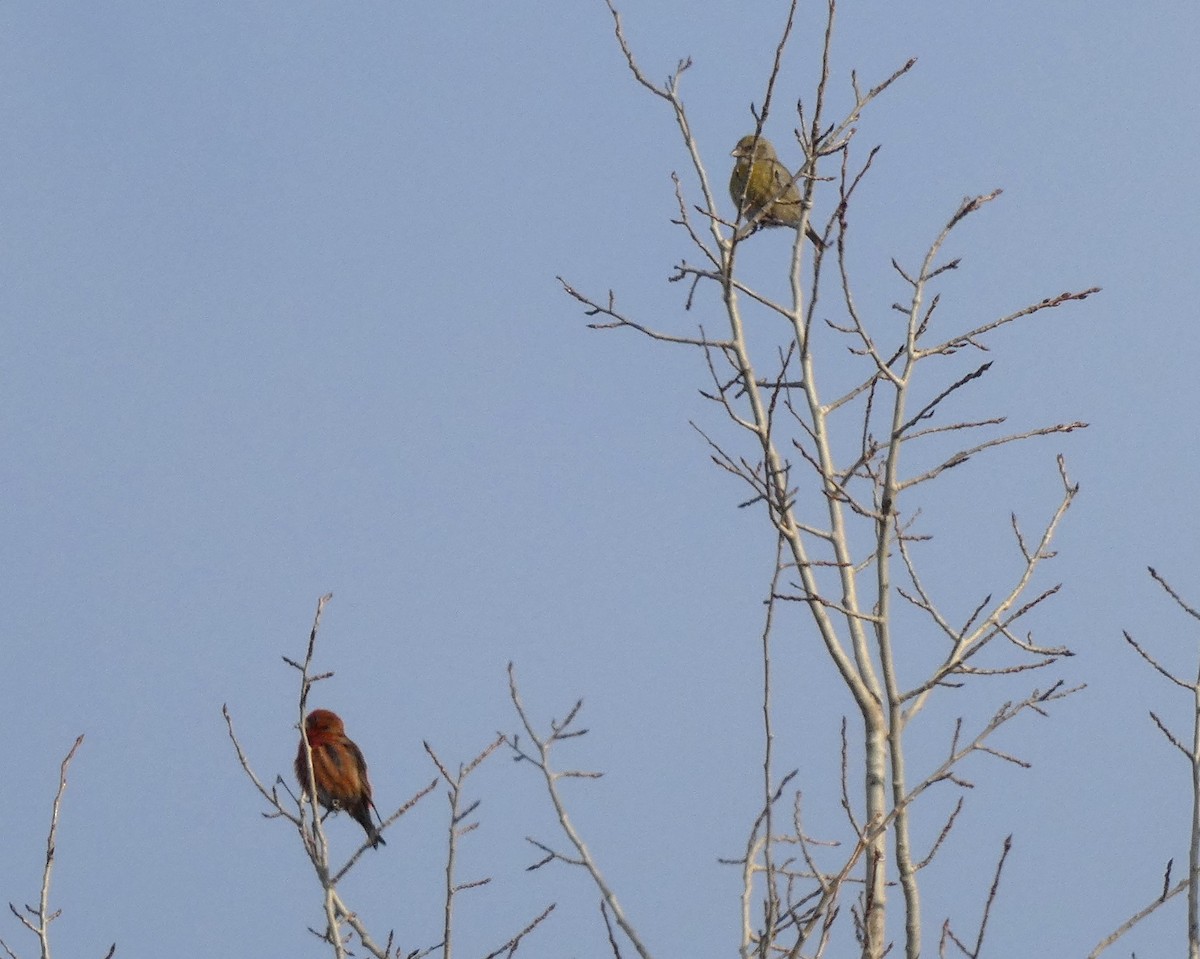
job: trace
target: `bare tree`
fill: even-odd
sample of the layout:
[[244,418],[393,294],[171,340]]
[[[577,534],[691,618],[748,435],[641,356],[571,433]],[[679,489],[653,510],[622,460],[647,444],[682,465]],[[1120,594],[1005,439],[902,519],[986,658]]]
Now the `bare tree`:
[[[56,857],[58,824],[62,801],[67,783],[67,770],[84,739],[82,734],[77,737],[69,751],[60,764],[59,782],[53,803],[50,825],[48,831],[38,906],[25,905],[22,910],[10,901],[9,909],[22,925],[38,938],[41,959],[51,959],[50,925],[61,915],[61,909],[51,911],[50,904],[51,878]],[[1,938],[0,947],[10,959],[18,959],[18,954]],[[116,946],[113,942],[103,959],[111,959],[115,954]]]
[[[358,945],[376,959],[420,959],[433,954],[451,959],[456,899],[461,892],[489,884],[490,877],[460,883],[455,874],[459,840],[479,825],[470,819],[479,807],[479,801],[465,802],[464,791],[468,777],[493,754],[503,741],[498,737],[453,776],[428,742],[424,746],[439,774],[381,821],[378,832],[384,832],[437,787],[439,779],[447,785],[449,806],[447,858],[445,866],[444,917],[441,940],[427,947],[406,950],[397,944],[395,930],[390,930],[383,942],[373,937],[362,918],[346,902],[338,886],[373,842],[369,835],[342,865],[334,869],[330,857],[330,848],[314,800],[306,793],[297,795],[280,775],[268,790],[254,771],[234,729],[228,705],[222,708],[229,736],[244,771],[271,810],[262,814],[267,819],[283,819],[295,827],[322,891],[323,929],[309,928],[312,934],[330,947],[332,954],[339,959],[355,954],[351,948],[356,937]],[[308,696],[314,684],[333,677],[333,672],[313,673],[313,662],[322,612],[333,594],[327,594],[319,599],[303,660],[282,657],[286,663],[299,673],[298,723],[309,782],[313,782],[313,754],[305,723]],[[484,959],[513,954],[524,937],[546,919],[555,907],[551,904]]]
[[[642,88],[667,106],[691,164],[686,174],[674,177],[679,228],[694,257],[679,260],[669,278],[686,288],[684,307],[715,319],[666,326],[626,314],[612,291],[597,297],[560,278],[565,291],[585,308],[595,330],[625,330],[700,353],[710,382],[700,393],[716,408],[718,426],[693,424],[707,443],[714,463],[749,488],[742,507],[758,509],[776,553],[762,634],[764,752],[761,812],[750,827],[744,856],[740,956],[823,956],[838,935],[852,936],[864,959],[886,955],[899,929],[905,957],[917,959],[926,934],[919,873],[943,847],[961,807],[961,798],[924,855],[913,848],[912,819],[918,800],[936,786],[970,787],[960,768],[967,756],[985,755],[1020,768],[1028,763],[992,744],[994,733],[1025,714],[1045,716],[1050,705],[1078,690],[1057,677],[1004,698],[1025,673],[1044,672],[1072,652],[1036,641],[1024,623],[1059,586],[1035,588],[1035,577],[1054,554],[1050,545],[1078,490],[1058,455],[1059,495],[1030,531],[1010,515],[1016,574],[970,600],[965,620],[950,610],[964,599],[922,575],[929,542],[921,507],[935,502],[926,490],[948,472],[1020,443],[1070,433],[1087,425],[1077,421],[1007,427],[1004,416],[955,417],[954,404],[991,371],[992,362],[962,363],[987,350],[995,332],[1089,297],[1097,288],[1049,295],[990,318],[963,322],[941,309],[943,288],[962,264],[941,253],[951,233],[998,198],[1000,189],[966,198],[955,207],[918,262],[890,264],[906,295],[884,315],[860,301],[851,257],[855,193],[871,173],[877,148],[858,150],[856,135],[861,115],[915,66],[912,59],[867,88],[853,72],[843,86],[830,72],[837,0],[826,0],[823,49],[814,88],[798,99],[793,142],[802,159],[795,175],[775,188],[791,205],[786,224],[796,229],[784,301],[742,279],[739,263],[768,219],[730,184],[738,214],[728,217],[706,158],[714,153],[695,138],[681,91],[687,60],[661,85],[643,73],[613,0],[606,0],[627,67]],[[773,729],[776,689],[790,680],[772,669],[772,643],[805,641],[801,635],[781,635],[777,613],[783,603],[801,607],[854,704],[854,723],[843,720],[841,835],[811,839],[801,815],[801,772],[778,772]],[[578,707],[544,733],[532,721],[513,680],[512,698],[531,747],[512,740],[518,755],[540,770],[572,853],[541,843],[548,858],[585,868],[624,935],[643,959],[651,955],[568,816],[555,784],[564,775],[549,766],[549,748],[572,735]],[[991,716],[963,717],[941,730],[921,729],[924,747],[941,736],[946,758],[929,771],[911,769],[913,723],[935,696],[967,684],[978,687],[977,702],[995,685]],[[790,3],[743,153],[772,131],[780,72],[792,35],[798,5]],[[963,937],[943,920],[941,949],[979,956],[1009,845],[1006,841],[975,932]],[[808,218],[819,194],[832,194],[833,214],[813,231]],[[858,374],[830,392],[849,361]],[[778,338],[762,347],[763,329],[778,330]]]
[[[1172,731],[1154,710],[1149,713],[1151,719],[1170,745],[1180,753],[1188,764],[1192,798],[1187,877],[1172,886],[1173,859],[1166,864],[1160,892],[1152,901],[1119,926],[1090,952],[1088,959],[1094,959],[1137,924],[1148,917],[1168,901],[1186,889],[1188,893],[1187,928],[1188,959],[1200,959],[1200,663],[1194,680],[1186,680],[1165,666],[1126,630],[1123,634],[1127,643],[1163,678],[1186,693],[1191,698],[1193,722],[1189,741]],[[1185,601],[1175,589],[1153,568],[1149,568],[1149,574],[1162,588],[1176,605],[1194,620],[1200,620],[1200,611]]]

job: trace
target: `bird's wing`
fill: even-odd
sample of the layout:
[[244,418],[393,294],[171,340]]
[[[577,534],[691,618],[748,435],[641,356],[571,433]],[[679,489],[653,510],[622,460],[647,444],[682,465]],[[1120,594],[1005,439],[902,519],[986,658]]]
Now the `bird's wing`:
[[357,768],[357,772],[364,792],[369,802],[372,792],[367,773],[367,768],[364,755],[356,743],[347,738],[346,745],[353,757]]
[[799,192],[792,176],[788,170],[782,163],[775,161],[772,165],[772,194],[776,202],[791,203],[799,202]]

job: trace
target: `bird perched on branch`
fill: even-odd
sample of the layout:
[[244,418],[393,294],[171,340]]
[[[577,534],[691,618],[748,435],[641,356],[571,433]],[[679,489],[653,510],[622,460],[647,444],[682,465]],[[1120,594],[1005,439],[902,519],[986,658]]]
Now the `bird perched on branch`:
[[[729,183],[731,196],[743,219],[750,221],[758,220],[762,226],[784,226],[798,228],[804,212],[800,193],[790,172],[779,160],[772,144],[764,136],[747,135],[740,139],[731,154],[736,159]],[[807,237],[820,248],[825,247],[821,237],[809,223],[806,230]]]
[[[346,736],[342,719],[330,710],[319,709],[311,712],[305,720],[305,730],[312,757],[312,770],[316,785],[316,799],[329,811],[345,810],[363,827],[374,849],[386,844],[372,820],[371,811],[375,809],[364,756],[358,746]],[[295,760],[295,773],[302,790],[312,798],[312,791],[303,736]]]

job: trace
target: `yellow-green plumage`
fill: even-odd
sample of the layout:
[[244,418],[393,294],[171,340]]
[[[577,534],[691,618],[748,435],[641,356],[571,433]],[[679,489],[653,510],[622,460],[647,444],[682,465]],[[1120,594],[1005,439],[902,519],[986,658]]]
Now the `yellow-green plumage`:
[[[743,219],[750,221],[757,220],[762,226],[785,226],[798,229],[803,213],[801,196],[790,172],[779,160],[772,144],[763,136],[747,135],[740,139],[731,154],[736,159],[729,183],[731,196]],[[806,231],[807,237],[820,247],[825,245],[810,223]]]

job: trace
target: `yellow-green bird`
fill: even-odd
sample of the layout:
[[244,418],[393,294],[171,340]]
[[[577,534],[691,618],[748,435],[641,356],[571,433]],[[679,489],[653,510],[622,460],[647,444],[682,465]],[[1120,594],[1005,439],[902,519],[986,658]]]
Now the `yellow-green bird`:
[[[757,220],[762,226],[784,226],[798,228],[802,218],[802,205],[801,196],[790,172],[779,160],[772,144],[764,136],[747,135],[740,139],[731,154],[736,159],[729,185],[731,196],[743,219],[750,221]],[[822,240],[810,223],[806,231],[807,237],[819,247],[825,246]]]

